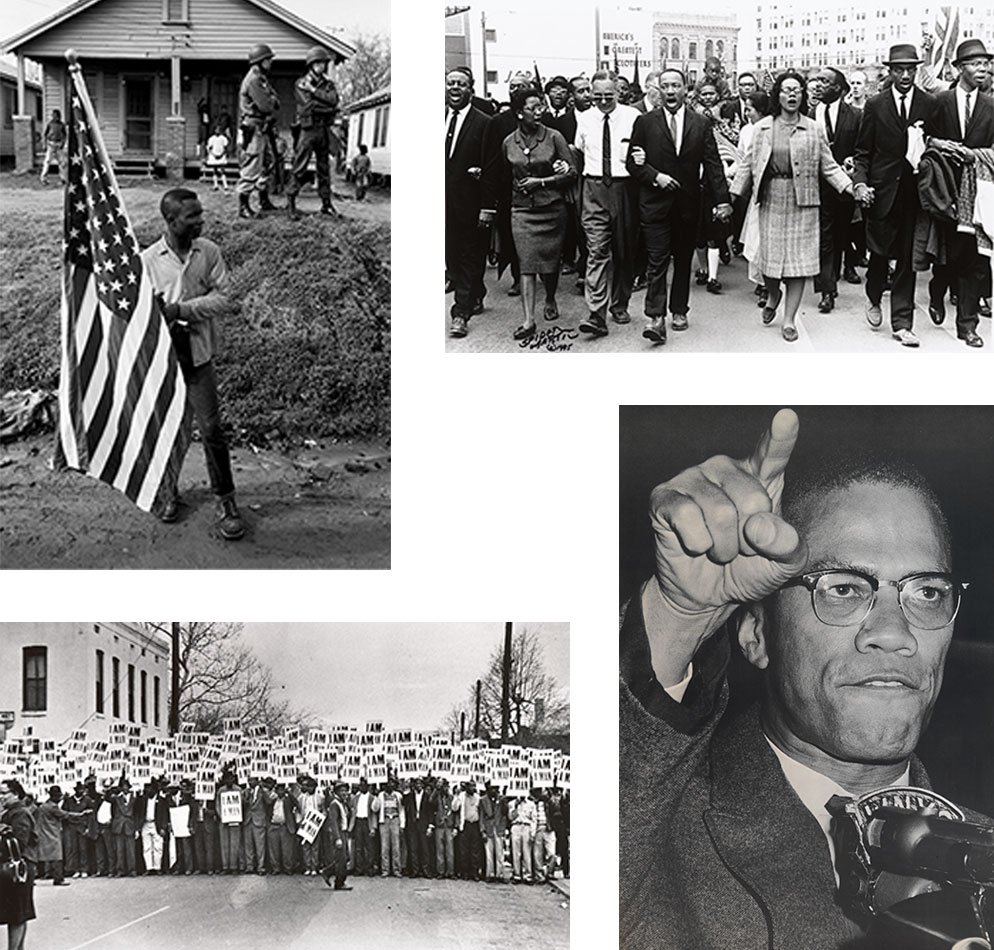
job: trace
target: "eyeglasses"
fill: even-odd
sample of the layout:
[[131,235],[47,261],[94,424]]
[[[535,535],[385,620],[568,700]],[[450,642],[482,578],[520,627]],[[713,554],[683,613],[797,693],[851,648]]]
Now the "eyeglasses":
[[616,97],[616,93],[609,94],[592,94],[591,97],[593,101],[602,102],[613,101]]
[[873,609],[878,591],[883,585],[897,588],[900,608],[909,625],[922,630],[938,630],[950,624],[955,618],[961,602],[961,594],[969,585],[946,573],[926,572],[912,574],[898,580],[882,580],[855,570],[825,570],[805,574],[788,582],[785,587],[802,585],[809,590],[815,615],[823,623],[833,626],[848,626],[862,623]]

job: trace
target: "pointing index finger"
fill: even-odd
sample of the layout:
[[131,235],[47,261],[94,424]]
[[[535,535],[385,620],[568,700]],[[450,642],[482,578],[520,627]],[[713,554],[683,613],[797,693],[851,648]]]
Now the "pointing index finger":
[[764,433],[748,461],[749,466],[753,473],[765,486],[769,486],[776,477],[783,474],[797,440],[799,429],[799,420],[796,413],[791,409],[781,409],[774,417],[769,427]]

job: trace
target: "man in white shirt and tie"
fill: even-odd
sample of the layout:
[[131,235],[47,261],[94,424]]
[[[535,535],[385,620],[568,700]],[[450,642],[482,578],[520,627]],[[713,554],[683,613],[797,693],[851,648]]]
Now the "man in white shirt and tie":
[[375,813],[370,806],[374,796],[369,789],[367,780],[364,776],[360,781],[358,791],[353,795],[350,809],[352,817],[350,830],[354,843],[354,865],[356,874],[371,876],[375,874],[374,866],[375,862],[371,836],[375,833]]
[[633,255],[637,218],[632,179],[625,164],[634,123],[640,114],[636,109],[618,103],[617,77],[612,73],[601,71],[591,77],[592,98],[595,108],[577,114],[576,146],[583,158],[583,190],[581,224],[586,237],[588,252],[585,279],[585,298],[589,315],[579,326],[580,330],[595,339],[608,335],[607,313],[617,325],[630,323],[628,308],[634,277]]

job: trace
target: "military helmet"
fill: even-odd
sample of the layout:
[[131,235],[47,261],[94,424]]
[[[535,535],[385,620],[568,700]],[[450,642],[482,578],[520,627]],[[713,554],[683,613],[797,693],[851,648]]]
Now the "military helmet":
[[249,53],[248,59],[250,64],[256,64],[268,58],[273,58],[274,54],[270,46],[264,43],[260,43],[253,46]]
[[316,62],[327,62],[331,61],[332,57],[329,51],[323,47],[319,46],[315,46],[309,50],[306,59],[306,64],[309,66]]

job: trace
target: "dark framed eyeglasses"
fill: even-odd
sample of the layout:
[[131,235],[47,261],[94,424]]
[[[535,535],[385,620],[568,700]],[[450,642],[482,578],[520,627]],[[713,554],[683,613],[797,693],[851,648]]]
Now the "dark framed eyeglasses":
[[902,612],[909,625],[922,630],[938,630],[952,623],[958,612],[962,594],[970,584],[959,580],[951,574],[939,572],[921,572],[908,575],[898,580],[883,580],[856,570],[831,569],[807,573],[787,582],[783,587],[804,586],[810,593],[814,613],[821,622],[833,626],[848,626],[862,623],[873,609],[879,589],[887,586],[896,588]]

